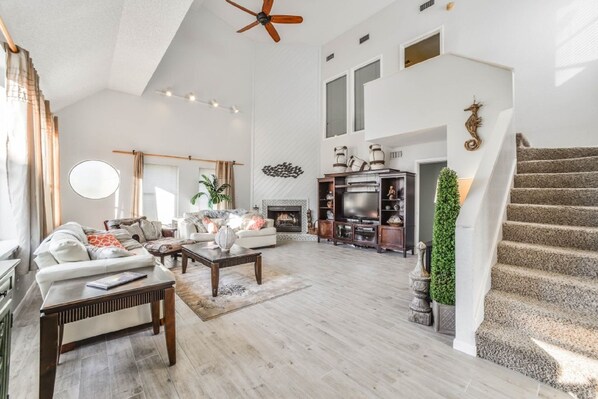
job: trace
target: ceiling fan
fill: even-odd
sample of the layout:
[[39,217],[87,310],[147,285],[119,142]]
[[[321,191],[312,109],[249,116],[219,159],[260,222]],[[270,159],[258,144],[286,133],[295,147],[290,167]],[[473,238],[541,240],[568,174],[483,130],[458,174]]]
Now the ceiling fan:
[[280,42],[280,37],[277,31],[273,25],[274,23],[287,24],[299,24],[303,22],[303,18],[300,16],[284,15],[270,15],[273,6],[274,0],[263,0],[263,6],[261,12],[256,13],[230,0],[225,0],[230,4],[255,17],[256,17],[256,21],[236,32],[240,33],[244,32],[260,24],[262,24],[275,42]]

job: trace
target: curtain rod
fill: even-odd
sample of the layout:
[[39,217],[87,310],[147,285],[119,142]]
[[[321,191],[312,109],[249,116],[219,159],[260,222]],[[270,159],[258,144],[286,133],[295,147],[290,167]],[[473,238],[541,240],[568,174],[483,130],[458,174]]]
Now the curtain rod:
[[4,22],[0,15],[0,30],[4,36],[7,42],[9,48],[11,52],[16,53],[20,52],[18,48],[15,44]]
[[[219,161],[197,158],[190,156],[180,156],[166,155],[158,154],[144,153],[144,156],[164,158],[177,159],[202,162],[215,163]],[[135,155],[136,150],[131,151],[113,150],[113,153],[129,155]],[[233,165],[238,166],[244,166],[244,164],[235,162],[237,161],[232,161]]]

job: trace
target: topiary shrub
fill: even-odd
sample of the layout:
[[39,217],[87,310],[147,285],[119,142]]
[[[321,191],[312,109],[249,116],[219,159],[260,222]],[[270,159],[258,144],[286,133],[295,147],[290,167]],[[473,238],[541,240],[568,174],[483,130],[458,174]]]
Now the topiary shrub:
[[430,294],[433,301],[447,305],[455,305],[455,240],[456,222],[460,209],[460,202],[457,176],[456,172],[448,168],[443,168],[439,174],[433,229],[433,239]]

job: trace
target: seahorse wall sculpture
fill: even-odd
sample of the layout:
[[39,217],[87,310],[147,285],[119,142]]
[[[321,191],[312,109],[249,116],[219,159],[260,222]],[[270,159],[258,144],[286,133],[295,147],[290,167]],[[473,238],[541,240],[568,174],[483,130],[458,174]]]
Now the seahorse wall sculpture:
[[475,97],[473,103],[469,108],[463,110],[472,112],[471,116],[466,120],[465,126],[468,131],[473,138],[470,140],[466,141],[464,145],[466,150],[470,151],[474,151],[480,148],[482,141],[477,132],[478,128],[483,125],[482,124],[483,119],[478,116],[478,111],[484,104],[476,102]]

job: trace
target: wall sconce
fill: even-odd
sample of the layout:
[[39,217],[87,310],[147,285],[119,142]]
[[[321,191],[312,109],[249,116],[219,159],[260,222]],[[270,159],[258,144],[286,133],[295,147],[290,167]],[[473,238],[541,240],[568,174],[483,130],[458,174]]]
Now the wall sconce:
[[473,182],[473,178],[459,178],[458,181],[458,186],[460,198],[460,203],[462,206],[471,188],[472,182]]
[[199,99],[198,100],[197,96],[192,92],[184,96],[176,95],[170,88],[163,91],[157,90],[154,93],[168,97],[181,99],[188,102],[202,104],[210,107],[215,109],[218,108],[222,109],[228,112],[229,111],[234,114],[237,114],[241,112],[239,108],[235,105],[230,106],[226,106],[219,103],[216,99],[212,99],[208,101]]
[[455,2],[449,2],[448,4],[447,2],[446,9],[447,11],[451,11],[454,7],[455,6]]

